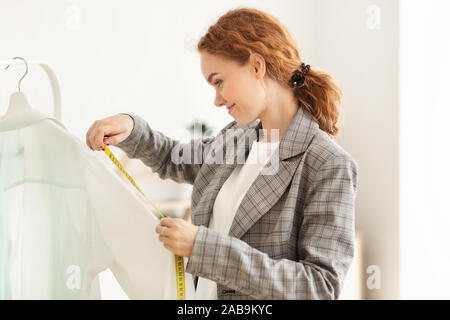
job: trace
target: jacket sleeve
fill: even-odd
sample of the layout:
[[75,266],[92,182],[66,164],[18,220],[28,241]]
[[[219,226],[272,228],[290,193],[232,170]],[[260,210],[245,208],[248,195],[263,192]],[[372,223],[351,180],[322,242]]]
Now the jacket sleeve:
[[357,164],[346,156],[332,158],[322,164],[310,186],[303,209],[303,219],[299,229],[297,246],[298,260],[294,261],[286,259],[272,259],[266,254],[250,246],[245,242],[237,238],[221,234],[201,225],[186,268],[187,272],[215,281],[220,284],[257,299],[338,299],[348,270],[353,259],[354,251],[354,206],[357,182]]
[[206,137],[197,139],[193,139],[188,143],[180,143],[180,141],[168,137],[159,131],[150,128],[149,124],[145,120],[138,116],[133,114],[127,114],[134,119],[134,128],[128,137],[116,146],[123,150],[129,158],[137,158],[159,175],[161,179],[170,179],[176,182],[193,184],[198,173],[207,154],[210,150],[215,137]]

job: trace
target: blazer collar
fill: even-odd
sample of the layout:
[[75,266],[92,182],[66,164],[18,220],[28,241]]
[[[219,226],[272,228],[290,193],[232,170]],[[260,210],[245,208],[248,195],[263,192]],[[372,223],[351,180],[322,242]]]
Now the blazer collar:
[[[306,150],[309,145],[319,126],[317,122],[313,120],[311,116],[300,106],[289,126],[287,131],[280,141],[279,148],[279,156],[280,160],[285,160],[302,153]],[[259,136],[263,137],[262,122],[257,120],[248,125],[237,125],[239,128],[255,130],[256,134],[251,136],[259,140]],[[249,146],[253,144],[254,138],[250,139]],[[248,153],[248,146],[246,146],[246,157]]]

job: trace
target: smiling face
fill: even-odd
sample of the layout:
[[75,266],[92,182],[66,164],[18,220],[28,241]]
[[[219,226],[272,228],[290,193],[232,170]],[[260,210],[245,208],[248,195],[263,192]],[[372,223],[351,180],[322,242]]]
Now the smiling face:
[[230,115],[241,125],[246,125],[256,120],[266,107],[265,92],[260,79],[264,77],[265,69],[264,61],[261,56],[257,56],[255,59],[251,59],[248,63],[242,66],[235,62],[220,56],[213,55],[204,51],[200,53],[201,61],[201,69],[204,77],[209,84],[215,88],[216,94],[214,104],[219,107],[222,106],[226,110],[227,106],[235,105],[231,110]]

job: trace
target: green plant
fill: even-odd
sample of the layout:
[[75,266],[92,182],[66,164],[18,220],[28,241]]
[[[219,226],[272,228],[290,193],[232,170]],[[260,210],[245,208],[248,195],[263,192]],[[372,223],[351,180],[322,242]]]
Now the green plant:
[[206,123],[206,122],[199,119],[194,119],[186,128],[191,134],[191,136],[197,135],[198,136],[202,135],[203,136],[208,136],[212,135],[213,131],[213,127]]

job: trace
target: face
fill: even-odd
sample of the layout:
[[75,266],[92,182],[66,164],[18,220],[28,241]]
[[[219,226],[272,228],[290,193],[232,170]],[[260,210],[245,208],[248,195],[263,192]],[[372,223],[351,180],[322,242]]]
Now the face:
[[250,61],[242,67],[235,62],[222,57],[210,54],[206,52],[201,52],[201,70],[206,81],[214,88],[216,93],[214,102],[217,107],[223,107],[228,113],[227,106],[236,105],[230,110],[230,115],[241,125],[246,125],[256,120],[265,108],[265,92],[262,86],[260,78],[263,79],[265,70],[265,65],[262,57],[258,56]]

